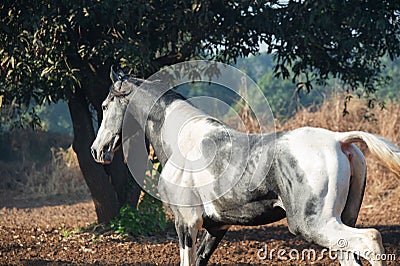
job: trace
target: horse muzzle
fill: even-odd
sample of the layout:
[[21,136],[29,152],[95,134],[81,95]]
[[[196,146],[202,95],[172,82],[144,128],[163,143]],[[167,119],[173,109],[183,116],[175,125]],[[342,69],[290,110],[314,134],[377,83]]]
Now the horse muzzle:
[[91,153],[95,161],[102,164],[106,165],[111,163],[113,159],[115,153],[118,149],[121,144],[121,139],[120,135],[114,135],[110,141],[105,145],[96,145],[96,140],[94,143],[91,148]]

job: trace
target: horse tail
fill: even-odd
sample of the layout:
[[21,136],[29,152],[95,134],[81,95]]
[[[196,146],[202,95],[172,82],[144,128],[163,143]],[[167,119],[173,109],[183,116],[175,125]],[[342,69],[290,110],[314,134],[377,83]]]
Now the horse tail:
[[368,148],[375,157],[384,164],[392,171],[400,177],[400,149],[393,144],[391,142],[380,136],[360,131],[352,131],[348,132],[339,133],[339,140],[342,145],[348,145],[352,143],[358,142],[362,142],[366,144]]

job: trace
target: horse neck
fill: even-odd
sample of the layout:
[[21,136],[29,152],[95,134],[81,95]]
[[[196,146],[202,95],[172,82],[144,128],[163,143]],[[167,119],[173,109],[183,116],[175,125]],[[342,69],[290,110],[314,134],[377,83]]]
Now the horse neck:
[[[171,122],[182,121],[188,121],[195,116],[204,117],[205,114],[186,101],[186,100],[183,96],[165,88],[156,86],[144,86],[142,85],[134,91],[129,100],[129,108],[128,110],[140,125],[146,136],[154,148],[161,162],[166,161],[167,157],[163,150],[162,135],[161,137],[162,128]],[[178,122],[177,125],[182,124]]]

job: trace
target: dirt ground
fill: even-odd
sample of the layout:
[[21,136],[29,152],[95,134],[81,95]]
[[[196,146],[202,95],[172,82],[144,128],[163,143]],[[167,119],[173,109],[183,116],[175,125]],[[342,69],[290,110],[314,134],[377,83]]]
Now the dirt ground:
[[[95,226],[96,218],[93,204],[88,195],[68,195],[43,198],[24,198],[14,192],[2,191],[0,199],[0,265],[175,265],[179,263],[179,253],[176,234],[172,227],[157,235],[135,238],[126,238],[115,234],[99,226]],[[284,221],[270,225],[255,227],[235,227],[229,231],[211,259],[211,265],[339,265],[337,261],[330,259],[335,257],[335,253],[329,254],[318,247],[290,234]],[[382,234],[385,248],[388,258],[387,265],[400,265],[400,228],[399,195],[391,193],[389,197],[385,196],[385,202],[371,202],[367,195],[361,211],[358,223],[359,227],[376,227]],[[304,253],[312,249],[315,253]],[[279,248],[285,250],[278,253]]]

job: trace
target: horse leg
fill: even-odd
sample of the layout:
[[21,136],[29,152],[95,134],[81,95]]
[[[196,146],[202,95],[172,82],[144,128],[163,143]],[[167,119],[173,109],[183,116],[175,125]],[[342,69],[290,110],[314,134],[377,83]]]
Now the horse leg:
[[195,264],[196,254],[196,241],[198,232],[202,225],[202,220],[201,213],[198,208],[180,207],[177,214],[175,211],[175,226],[178,236],[179,240],[180,256],[180,266],[190,266]]
[[366,164],[365,159],[363,155],[359,149],[352,143],[348,149],[348,157],[350,162],[351,174],[349,191],[345,207],[342,213],[341,217],[344,223],[349,226],[355,226],[359,211],[361,206],[365,188],[366,178]]
[[[374,266],[380,266],[385,264],[380,259],[384,253],[384,250],[380,233],[374,229],[358,229],[350,227],[344,224],[339,217],[327,217],[321,213],[317,213],[320,214],[319,219],[311,219],[296,223],[292,221],[290,222],[291,230],[302,236],[309,241],[330,249],[332,251],[338,251],[343,258],[341,261],[344,265],[349,264],[357,265],[357,261],[354,257],[354,253],[366,259]],[[342,256],[349,256],[349,260],[344,257]]]
[[[334,164],[325,164],[324,169],[319,165],[315,165],[309,164],[302,180],[294,186],[289,186],[289,183],[283,184],[282,188],[289,192],[288,194],[282,194],[286,202],[287,219],[290,231],[303,237],[307,240],[316,243],[333,251],[341,252],[341,254],[350,254],[349,257],[355,254],[365,258],[374,266],[384,265],[383,261],[378,259],[384,254],[384,250],[380,233],[374,229],[359,229],[350,227],[342,222],[341,218],[343,211],[347,222],[355,223],[359,203],[360,191],[358,198],[355,193],[349,196],[357,200],[357,204],[350,204],[345,211],[346,201],[349,195],[351,170],[348,157],[341,153],[337,153],[338,162]],[[355,259],[351,260],[342,260],[343,262],[356,263]],[[333,158],[332,154],[327,153],[326,157]],[[287,180],[283,179],[284,183],[291,180]],[[353,183],[354,190],[357,186]]]
[[338,219],[334,219],[322,230],[326,231],[325,240],[320,240],[320,244],[333,250],[340,251],[338,258],[342,265],[361,265],[360,261],[355,257],[355,255],[363,257],[369,261],[373,266],[384,265],[384,261],[378,260],[384,252],[384,250],[380,233],[375,229],[358,229],[346,226]]
[[[341,218],[344,224],[351,227],[355,227],[356,221],[358,217],[359,211],[361,206],[364,193],[366,180],[366,164],[365,159],[361,151],[353,143],[347,147],[345,153],[348,157],[350,162],[351,174],[349,191],[345,207],[342,213]],[[362,265],[358,255],[356,254],[347,254],[343,252],[338,253],[338,258],[342,266]]]
[[223,226],[225,227],[218,228],[206,229],[206,234],[205,234],[197,251],[196,264],[198,266],[203,265],[207,265],[208,262],[212,254],[217,247],[220,242],[223,238],[225,234],[228,230],[230,226]]

